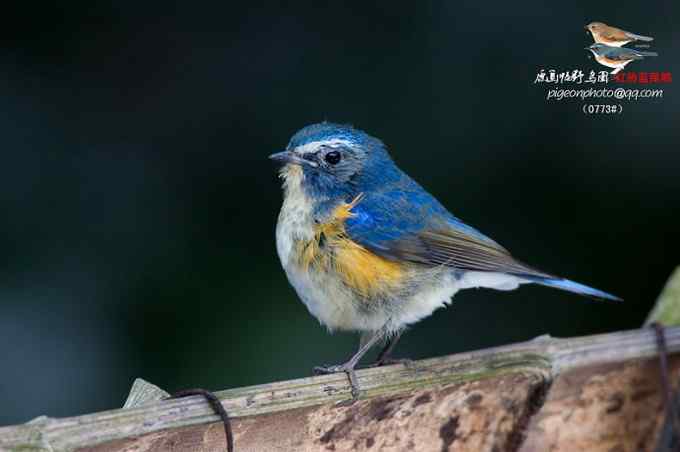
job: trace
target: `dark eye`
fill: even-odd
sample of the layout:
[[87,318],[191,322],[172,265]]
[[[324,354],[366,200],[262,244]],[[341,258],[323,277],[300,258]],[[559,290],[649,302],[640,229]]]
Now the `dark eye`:
[[341,159],[341,155],[339,151],[331,151],[326,154],[324,158],[326,162],[332,165],[339,163]]

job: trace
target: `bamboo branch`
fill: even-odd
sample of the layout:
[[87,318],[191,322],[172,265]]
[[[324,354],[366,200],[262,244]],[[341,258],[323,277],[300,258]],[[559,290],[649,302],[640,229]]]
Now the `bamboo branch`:
[[649,325],[654,322],[667,326],[673,326],[680,325],[680,267],[677,267],[671,275],[665,285],[646,321],[644,325]]
[[[559,339],[543,336],[531,341],[479,351],[417,361],[410,366],[398,365],[358,371],[358,375],[365,399],[394,400],[389,398],[401,394],[426,394],[430,391],[484,381],[508,381],[506,377],[514,375],[530,380],[532,386],[545,388],[556,378],[573,370],[595,365],[599,366],[630,361],[638,362],[657,355],[655,337],[651,329],[643,329],[567,339]],[[40,417],[26,424],[0,428],[0,451],[19,451],[130,450],[106,445],[156,434],[155,439],[178,432],[186,431],[187,427],[215,423],[218,419],[200,396],[182,399],[153,402],[132,408],[115,410],[69,418]],[[247,427],[268,416],[283,412],[295,413],[307,408],[339,401],[350,397],[345,375],[327,375],[221,391],[217,395],[235,422],[243,421]],[[671,354],[680,352],[680,327],[666,329],[667,348]],[[237,451],[259,449],[237,440]],[[522,422],[527,413],[521,411],[512,425]],[[507,441],[515,440],[514,427],[507,432]],[[449,426],[455,440],[457,421]],[[446,428],[439,432],[446,444]],[[214,431],[213,441],[219,441],[218,429]],[[542,392],[532,390],[526,397]]]

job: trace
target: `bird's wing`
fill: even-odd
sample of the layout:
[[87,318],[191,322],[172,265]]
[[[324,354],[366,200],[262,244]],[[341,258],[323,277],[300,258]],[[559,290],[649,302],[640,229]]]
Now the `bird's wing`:
[[425,191],[417,190],[398,190],[368,195],[352,208],[353,216],[346,220],[345,227],[349,238],[375,253],[388,259],[404,261],[431,266],[446,266],[465,271],[480,271],[508,273],[518,275],[540,277],[550,277],[550,275],[535,270],[513,258],[507,250],[497,243],[452,215],[437,201]]
[[598,30],[600,36],[604,38],[608,41],[621,41],[627,38],[626,32],[617,28],[612,27],[608,27],[607,29],[602,30]]
[[623,30],[621,30],[627,37],[636,40],[648,42],[654,40],[654,38],[648,36],[640,35]]
[[616,48],[609,51],[605,56],[612,60],[624,62],[624,61],[635,60],[643,59],[643,56],[642,56],[633,50],[625,48]]
[[632,38],[627,31],[622,30],[615,27],[607,27],[607,28],[599,30],[600,35],[610,41],[621,41],[629,39],[633,39]]

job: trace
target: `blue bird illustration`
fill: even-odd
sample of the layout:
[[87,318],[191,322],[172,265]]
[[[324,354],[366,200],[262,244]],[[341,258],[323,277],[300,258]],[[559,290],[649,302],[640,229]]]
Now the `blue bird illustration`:
[[276,229],[277,251],[289,281],[310,312],[330,330],[361,332],[359,350],[344,364],[314,368],[317,373],[345,372],[349,378],[353,402],[360,394],[354,368],[366,352],[379,342],[385,344],[375,365],[391,363],[389,356],[405,327],[431,315],[433,311],[450,303],[452,296],[461,289],[482,287],[503,290],[515,289],[522,284],[533,283],[601,299],[621,300],[611,294],[537,270],[517,260],[503,247],[453,215],[428,192],[395,165],[382,141],[352,127],[325,122],[304,127],[292,137],[285,151],[270,155],[271,159],[281,163],[284,197]]
[[610,74],[615,74],[621,71],[626,65],[632,61],[644,59],[646,57],[658,56],[657,52],[643,51],[622,47],[614,47],[599,43],[595,43],[584,49],[591,51],[598,62],[603,65],[614,69]]

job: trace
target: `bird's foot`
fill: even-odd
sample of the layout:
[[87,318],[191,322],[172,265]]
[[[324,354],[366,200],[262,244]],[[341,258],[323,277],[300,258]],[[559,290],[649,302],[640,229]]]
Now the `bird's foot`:
[[313,371],[315,375],[321,375],[345,372],[347,366],[343,364],[341,365],[334,365],[318,366],[314,366]]
[[350,362],[341,365],[321,366],[314,367],[313,371],[317,375],[330,374],[344,372],[348,378],[350,386],[352,398],[339,403],[338,406],[347,406],[351,405],[358,400],[361,394],[361,391],[359,387],[355,369],[356,363],[350,361]]

